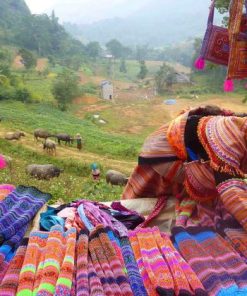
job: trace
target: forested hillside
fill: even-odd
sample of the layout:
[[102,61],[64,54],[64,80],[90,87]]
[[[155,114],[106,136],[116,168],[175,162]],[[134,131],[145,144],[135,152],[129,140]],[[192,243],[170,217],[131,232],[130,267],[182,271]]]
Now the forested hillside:
[[[102,43],[105,43],[113,38],[118,38],[121,42],[130,46],[144,44],[157,47],[179,43],[193,37],[202,37],[207,21],[209,2],[208,0],[182,0],[178,1],[170,0],[150,0],[140,9],[134,12],[130,15],[126,17],[116,18],[111,18],[111,8],[109,8],[109,17],[104,20],[90,24],[83,24],[75,26],[66,23],[65,26],[71,34],[72,33],[81,40],[89,41],[96,40]],[[219,22],[220,20],[219,15],[215,15]],[[80,24],[80,20],[78,19],[78,24]]]
[[51,55],[61,57],[80,55],[84,53],[84,47],[80,42],[72,38],[59,23],[54,13],[50,16],[45,14],[39,15],[32,15],[29,10],[24,0],[5,0],[0,2],[0,41],[2,45],[5,44],[24,48],[35,52],[40,56],[47,56]]

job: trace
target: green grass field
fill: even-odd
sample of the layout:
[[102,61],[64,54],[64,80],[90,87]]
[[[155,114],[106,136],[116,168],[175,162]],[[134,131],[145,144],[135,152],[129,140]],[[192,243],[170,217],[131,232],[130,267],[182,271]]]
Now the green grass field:
[[84,149],[89,152],[92,152],[101,155],[110,156],[113,158],[135,159],[142,143],[142,139],[126,135],[119,135],[115,133],[103,132],[100,127],[88,120],[84,120],[77,118],[71,113],[67,112],[63,112],[59,110],[51,104],[44,104],[37,103],[29,104],[25,104],[18,102],[5,101],[0,103],[0,114],[4,119],[2,125],[10,130],[22,130],[31,133],[37,128],[43,128],[50,131],[53,135],[59,132],[65,132],[74,136],[79,132],[85,141],[85,145]]

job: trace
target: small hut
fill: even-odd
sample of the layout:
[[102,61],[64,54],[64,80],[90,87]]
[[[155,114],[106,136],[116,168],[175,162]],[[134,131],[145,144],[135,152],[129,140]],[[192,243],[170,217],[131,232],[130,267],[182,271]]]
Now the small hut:
[[102,99],[108,100],[112,100],[113,98],[113,84],[109,81],[105,80],[103,81],[102,81],[100,85],[101,87],[101,95]]

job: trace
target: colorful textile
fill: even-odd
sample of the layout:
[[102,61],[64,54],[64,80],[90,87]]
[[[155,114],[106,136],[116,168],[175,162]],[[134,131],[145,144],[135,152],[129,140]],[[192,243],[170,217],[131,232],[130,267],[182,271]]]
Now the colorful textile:
[[218,185],[217,188],[220,195],[220,199],[224,205],[224,206],[228,212],[229,211],[243,227],[247,232],[247,214],[246,216],[247,210],[247,183],[245,180],[231,179],[230,179]]
[[3,279],[0,286],[0,295],[5,296],[15,296],[18,287],[18,283],[19,275],[21,270],[25,255],[27,247],[28,239],[24,239],[22,242],[9,266]]
[[77,268],[76,275],[76,295],[79,296],[89,296],[89,292],[88,265],[88,236],[85,232],[81,232],[77,241],[77,259],[76,270]]
[[204,162],[195,161],[184,164],[185,172],[185,177],[184,184],[186,188],[187,193],[196,201],[201,202],[207,202],[214,199],[218,197],[218,193],[216,189],[216,185],[212,168],[210,167],[209,162]]
[[198,128],[198,132],[200,140],[208,154],[210,158],[210,164],[212,168],[218,171],[225,172],[230,174],[234,176],[239,175],[243,178],[245,173],[247,173],[247,161],[246,163],[247,151],[246,141],[247,133],[247,118],[241,118],[233,116],[226,117],[220,116],[215,117],[206,117],[201,119]]
[[125,275],[122,269],[121,264],[109,239],[103,226],[99,225],[90,235],[89,248],[92,261],[96,272],[102,284],[104,291],[105,295],[124,295],[129,296],[133,295],[128,280]]
[[182,114],[172,121],[167,131],[167,137],[170,145],[174,148],[179,159],[183,160],[184,162],[187,158],[187,153],[184,140],[185,130],[187,119],[189,115],[189,112],[185,112],[187,113]]
[[209,294],[210,295],[239,295],[247,295],[247,266],[238,254],[233,249],[230,244],[221,238],[220,236],[213,232],[211,228],[194,227],[185,229],[180,227],[177,227],[172,230],[174,240],[179,251],[195,272]]
[[147,292],[145,288],[138,268],[133,251],[130,244],[128,237],[124,237],[120,238],[120,243],[123,256],[129,280],[133,293],[134,296],[147,296]]
[[241,23],[242,19],[243,7],[244,0],[231,0],[229,15],[230,14],[228,30],[229,32],[230,48],[230,52],[228,66],[227,79],[241,79],[247,77],[247,67],[245,61],[247,57],[246,35],[241,32]]
[[1,201],[15,189],[15,186],[14,185],[6,184],[0,184],[0,201]]
[[51,198],[51,194],[46,194],[33,187],[18,186],[15,190],[10,193],[0,204],[0,241],[3,242],[16,234],[31,221],[40,208]]
[[152,229],[148,228],[129,232],[129,237],[144,284],[147,291],[148,295],[199,295],[207,295],[201,283],[196,275],[185,261],[180,256],[173,246],[171,241],[165,234],[161,234],[158,228],[156,227]]
[[218,221],[216,227],[217,232],[224,238],[230,242],[235,250],[240,254],[247,264],[247,233],[236,220],[232,217],[225,220],[222,220],[224,219]]
[[97,274],[93,264],[92,261],[91,257],[89,255],[88,264],[88,278],[90,290],[90,296],[105,296],[104,290],[102,284],[98,275]]
[[76,232],[75,228],[72,228],[68,231],[64,233],[63,229],[59,226],[54,226],[49,233],[37,231],[30,234],[30,238],[22,268],[20,273],[19,282],[17,293],[17,296],[26,296],[34,294],[38,296],[47,295],[70,295],[71,290],[74,267]]

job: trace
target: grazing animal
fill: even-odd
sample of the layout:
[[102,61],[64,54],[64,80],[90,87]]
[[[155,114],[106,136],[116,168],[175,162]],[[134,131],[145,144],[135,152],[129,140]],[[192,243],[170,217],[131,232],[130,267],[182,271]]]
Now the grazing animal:
[[43,129],[36,129],[34,132],[34,137],[36,140],[37,142],[39,138],[44,139],[46,140],[47,138],[52,136],[49,132]]
[[23,136],[25,136],[25,133],[20,131],[16,131],[18,132],[10,132],[6,133],[5,138],[5,139],[10,140],[18,140]]
[[26,167],[26,173],[35,178],[45,180],[50,180],[50,179],[55,177],[59,177],[60,173],[64,171],[63,170],[51,164],[40,165],[38,164],[31,164]]
[[61,134],[57,134],[55,137],[57,138],[59,146],[60,144],[61,146],[61,141],[65,142],[66,146],[68,144],[73,144],[74,138],[72,137],[68,134],[64,133],[59,133]]
[[46,140],[43,145],[43,149],[47,151],[48,153],[52,153],[56,154],[56,143],[53,141],[49,139],[46,139]]
[[128,180],[128,179],[125,175],[120,172],[113,170],[108,170],[106,174],[106,182],[111,184],[112,185],[116,185],[123,186],[127,184]]

